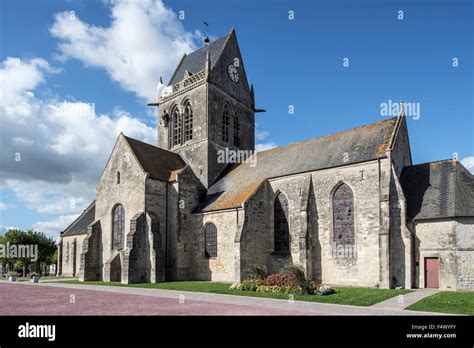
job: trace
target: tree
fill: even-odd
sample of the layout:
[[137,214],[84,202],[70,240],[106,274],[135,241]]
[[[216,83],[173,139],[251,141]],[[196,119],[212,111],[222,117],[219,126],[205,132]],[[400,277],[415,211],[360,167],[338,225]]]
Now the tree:
[[0,262],[8,264],[16,268],[23,268],[23,275],[26,275],[26,270],[30,268],[31,265],[34,265],[37,271],[41,271],[41,266],[53,264],[55,261],[55,253],[57,253],[57,249],[55,241],[51,237],[47,237],[44,233],[30,230],[24,231],[17,229],[11,229],[6,232],[4,236],[2,236],[1,243],[5,245],[13,245],[18,246],[23,245],[37,246],[37,259],[34,260],[30,257],[11,257],[12,256],[0,258]]

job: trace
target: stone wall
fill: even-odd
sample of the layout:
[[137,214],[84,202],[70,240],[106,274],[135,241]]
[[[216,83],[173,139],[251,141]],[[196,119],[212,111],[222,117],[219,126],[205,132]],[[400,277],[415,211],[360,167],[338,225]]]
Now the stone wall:
[[[66,276],[77,277],[79,274],[81,255],[83,248],[83,242],[87,234],[82,235],[78,235],[62,237],[62,256],[61,275]],[[67,249],[69,245],[69,252]]]
[[[213,183],[222,172],[228,163],[219,163],[218,158],[219,151],[223,151],[227,148],[230,150],[254,150],[254,115],[253,111],[248,104],[243,104],[236,99],[231,97],[224,91],[209,83],[208,92],[209,132],[208,155],[208,160],[209,184]],[[229,141],[224,143],[222,132],[222,117],[225,105],[230,107]],[[234,126],[233,121],[236,114],[240,116],[241,142],[240,146],[234,146]]]
[[442,290],[457,290],[457,250],[456,235],[457,223],[452,220],[423,220],[415,222],[416,238],[416,248],[417,276],[416,285],[420,288],[425,288],[425,258],[430,257],[439,257],[439,288]]
[[457,250],[456,254],[457,270],[457,289],[465,290],[467,289],[474,290],[474,218],[458,218],[456,225],[456,236]]
[[149,256],[150,264],[153,269],[150,276],[155,282],[161,280],[165,279],[166,260],[167,250],[166,250],[168,230],[177,224],[167,222],[176,220],[168,220],[170,217],[166,215],[175,201],[168,197],[168,191],[172,184],[167,183],[147,178],[145,189],[146,194],[145,201],[147,216],[147,221],[146,228],[147,232],[148,244],[152,249],[149,254],[147,253],[145,257]]
[[174,279],[183,280],[192,278],[194,271],[197,267],[194,261],[199,255],[193,253],[197,250],[194,246],[199,237],[199,231],[201,231],[203,224],[201,214],[193,214],[199,203],[200,196],[205,193],[205,188],[193,171],[190,167],[186,167],[183,171],[178,174],[176,219],[178,228],[175,240],[176,244],[172,251],[176,254],[175,258]]
[[[202,227],[195,230],[197,234],[192,245],[194,258],[192,279],[199,280],[206,280],[232,282],[241,278],[239,272],[240,266],[240,244],[236,239],[236,235],[240,235],[239,231],[243,218],[243,210],[228,210],[230,211],[215,212],[202,214]],[[214,223],[217,229],[217,257],[207,258],[204,253],[204,234],[205,228],[208,223]]]
[[[242,270],[252,263],[265,263],[270,272],[277,272],[287,264],[298,264],[304,266],[311,279],[318,279],[330,284],[362,286],[386,286],[380,283],[379,234],[380,230],[379,209],[379,169],[377,160],[364,163],[278,178],[270,179],[267,186],[262,186],[246,205],[245,225],[242,234]],[[332,194],[341,183],[345,183],[352,189],[354,197],[355,239],[355,254],[342,256],[336,252],[333,242]],[[288,197],[290,217],[289,221],[291,240],[291,255],[286,258],[273,254],[273,201],[280,191]]]
[[391,287],[413,288],[414,259],[413,252],[414,234],[409,229],[406,223],[406,200],[398,177],[396,173],[396,168],[393,166],[390,190],[390,283]]
[[[158,121],[158,146],[179,153],[192,168],[202,182],[207,186],[208,178],[208,127],[208,86],[206,82],[200,85],[161,104],[159,108]],[[193,114],[193,138],[184,143],[176,146],[169,142],[169,137],[172,131],[172,126],[173,122],[171,119],[167,125],[163,120],[163,116],[165,112],[172,116],[173,110],[177,107],[183,107],[187,102],[191,103]]]
[[130,222],[130,231],[126,237],[126,247],[123,253],[122,270],[122,275],[121,279],[122,283],[137,283],[150,282],[151,277],[150,270],[151,272],[150,248],[146,225],[146,217],[144,211],[135,215]]
[[[100,220],[102,231],[103,258],[104,262],[108,261],[112,255],[112,232],[113,210],[117,204],[122,204],[124,211],[125,222],[124,231],[124,243],[123,248],[125,248],[126,237],[130,231],[130,222],[136,214],[144,211],[145,207],[145,181],[146,175],[137,161],[128,144],[122,136],[119,137],[104,172],[97,187],[95,211],[96,220]],[[120,172],[120,183],[117,182],[117,173]]]
[[102,280],[103,278],[102,270],[103,264],[103,255],[102,232],[100,221],[96,220],[95,222],[88,226],[87,234],[85,238],[84,238],[79,270],[79,281],[98,280]]

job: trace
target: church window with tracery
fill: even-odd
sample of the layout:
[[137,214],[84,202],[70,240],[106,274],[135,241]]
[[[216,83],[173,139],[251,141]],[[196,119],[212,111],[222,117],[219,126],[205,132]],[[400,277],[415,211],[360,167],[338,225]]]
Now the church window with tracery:
[[193,113],[190,101],[185,104],[184,111],[184,141],[192,140],[193,136]]
[[333,240],[336,245],[350,245],[354,244],[354,200],[352,191],[349,186],[345,184],[341,184],[334,193],[333,198]]
[[205,257],[209,258],[213,257],[217,257],[217,229],[215,225],[211,223],[210,222],[207,226],[206,224],[204,240],[205,248]]
[[274,206],[274,251],[278,253],[290,253],[290,239],[288,217],[288,201],[286,197],[283,193],[279,193],[275,199]]
[[181,114],[178,107],[176,107],[173,112],[172,118],[173,126],[173,144],[174,146],[182,144],[181,143],[182,134],[181,119]]
[[118,203],[113,210],[113,214],[112,237],[112,250],[119,250],[123,249],[124,233],[124,210],[122,205]]

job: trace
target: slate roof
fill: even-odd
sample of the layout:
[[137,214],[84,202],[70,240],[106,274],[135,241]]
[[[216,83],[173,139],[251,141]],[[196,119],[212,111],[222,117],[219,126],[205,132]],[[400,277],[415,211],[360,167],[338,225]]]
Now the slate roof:
[[171,182],[176,180],[176,174],[187,165],[186,164],[179,154],[148,144],[126,136],[124,136],[144,171],[148,173],[149,177],[157,180]]
[[455,160],[444,160],[435,162],[427,163],[406,167],[402,170],[401,181],[407,203],[407,213],[408,217],[415,220],[441,218],[464,217],[474,217],[474,177],[462,164]]
[[61,233],[61,237],[80,235],[86,234],[88,225],[95,221],[95,199],[82,213],[77,219],[73,222]]
[[204,212],[238,207],[247,200],[266,179],[282,176],[368,161],[386,156],[386,151],[389,147],[396,125],[397,118],[395,117],[345,131],[257,153],[257,165],[252,168],[249,163],[233,164],[224,175],[208,189],[207,194],[197,212]]
[[186,69],[190,73],[194,74],[205,69],[205,65],[207,53],[207,49],[209,49],[210,55],[211,64],[211,68],[214,66],[221,52],[230,33],[214,41],[209,43],[209,46],[205,46],[187,55],[185,55],[175,71],[168,85],[170,86],[178,83],[183,80]]

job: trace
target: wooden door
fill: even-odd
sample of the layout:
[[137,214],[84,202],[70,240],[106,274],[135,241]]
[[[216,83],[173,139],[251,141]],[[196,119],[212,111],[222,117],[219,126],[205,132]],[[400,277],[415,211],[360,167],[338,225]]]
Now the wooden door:
[[439,260],[436,256],[432,258],[425,258],[425,287],[428,288],[438,288],[439,286]]

